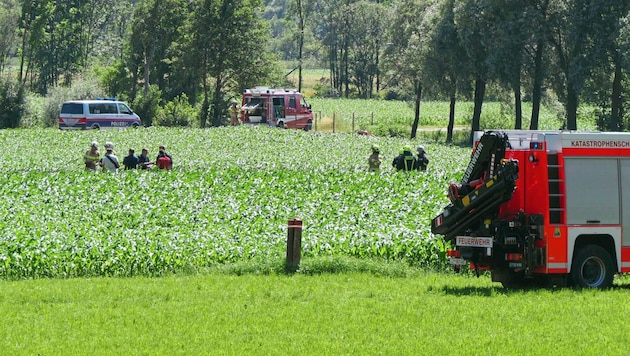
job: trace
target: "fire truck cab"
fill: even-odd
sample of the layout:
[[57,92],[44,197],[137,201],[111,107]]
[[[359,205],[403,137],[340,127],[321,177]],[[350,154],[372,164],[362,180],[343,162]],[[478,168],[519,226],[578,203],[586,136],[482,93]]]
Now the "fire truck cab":
[[447,252],[450,262],[458,268],[468,264],[476,270],[491,270],[493,281],[500,282],[506,287],[517,286],[532,280],[541,280],[554,285],[563,285],[567,282],[577,287],[604,288],[611,286],[615,273],[630,272],[630,133],[620,133],[546,131],[490,131],[475,133],[475,147],[461,183],[451,185],[448,190],[451,203],[432,221],[432,232],[443,236],[454,244],[454,249]]
[[296,128],[303,129],[307,131],[312,129],[313,125],[313,116],[311,107],[305,100],[302,94],[296,90],[279,88],[274,89],[265,87],[258,87],[251,89],[244,89],[241,109],[243,123],[249,123],[254,124],[261,123],[282,128]]

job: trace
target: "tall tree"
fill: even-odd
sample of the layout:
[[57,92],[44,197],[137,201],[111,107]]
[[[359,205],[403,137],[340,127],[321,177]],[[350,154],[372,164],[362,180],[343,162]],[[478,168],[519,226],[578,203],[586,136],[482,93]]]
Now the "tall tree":
[[446,142],[451,143],[453,139],[453,134],[455,119],[455,110],[458,91],[467,84],[467,74],[464,69],[460,64],[461,59],[466,56],[465,50],[460,42],[457,32],[455,21],[454,12],[455,0],[447,0],[439,3],[440,9],[438,20],[434,25],[429,44],[429,49],[426,64],[427,80],[431,85],[432,90],[439,95],[444,95],[450,100]]
[[435,17],[438,12],[436,2],[431,0],[412,0],[410,1],[400,1],[394,9],[388,39],[391,44],[386,51],[388,60],[386,64],[388,74],[394,76],[393,80],[411,89],[414,94],[414,118],[410,135],[412,139],[416,136],[419,123],[420,107],[424,85],[426,60],[429,50],[430,29]]
[[294,0],[293,5],[293,10],[296,16],[297,28],[298,67],[298,91],[302,92],[302,72],[304,43],[305,33],[305,16],[304,5],[302,0]]
[[44,0],[40,1],[34,0],[22,0],[22,4],[20,23],[21,35],[20,58],[20,65],[18,79],[24,85],[29,73],[32,60],[35,51],[41,44],[44,40],[46,35],[46,25],[54,10],[54,3],[50,0]]
[[161,90],[164,85],[164,80],[169,71],[166,67],[171,59],[171,51],[174,44],[181,39],[181,33],[188,9],[185,2],[178,0],[142,0],[135,9],[131,25],[130,48],[132,57],[141,60],[144,91],[144,95],[148,94],[150,86],[155,79]]
[[559,72],[554,81],[556,90],[565,104],[566,110],[566,128],[570,130],[577,130],[577,113],[580,93],[591,71],[608,51],[604,47],[611,43],[606,39],[610,36],[611,27],[618,23],[619,19],[626,15],[627,0],[553,0],[550,5],[551,19],[550,41],[554,48],[555,56],[555,63]]
[[[201,60],[204,102],[203,107],[209,109],[202,114],[201,127],[205,127],[209,115],[212,126],[218,126],[224,124],[227,107],[228,92],[242,92],[243,86],[250,84],[255,81],[264,82],[270,77],[270,64],[269,55],[266,51],[269,38],[265,23],[260,18],[259,13],[262,9],[262,2],[258,0],[201,0],[197,5],[192,22],[191,34],[196,56]],[[210,82],[214,83],[214,89],[210,90]]]
[[549,25],[548,16],[549,0],[532,0],[529,4],[527,13],[530,20],[530,28],[531,38],[525,49],[527,54],[528,59],[525,69],[531,79],[532,110],[530,120],[529,130],[537,130],[538,128],[544,81],[547,68],[547,62],[545,54],[548,52],[548,35]]
[[489,49],[485,40],[490,34],[490,27],[485,16],[489,5],[486,1],[480,0],[458,0],[455,10],[455,20],[458,30],[458,35],[466,53],[466,57],[462,59],[461,65],[467,69],[474,81],[474,104],[473,115],[471,121],[471,143],[473,132],[480,130],[480,121],[482,109],[482,105],[485,97],[486,85],[489,79],[488,53]]
[[349,80],[357,90],[359,98],[371,98],[374,91],[374,85],[378,72],[378,59],[380,31],[382,26],[383,16],[384,12],[379,4],[361,1],[351,5],[349,9],[354,14],[350,21],[348,37],[349,42],[348,53],[350,59],[347,64],[350,75]]
[[488,2],[487,11],[483,13],[483,20],[489,28],[488,36],[483,38],[484,47],[488,48],[488,55],[487,62],[491,77],[496,79],[499,83],[508,88],[513,92],[515,116],[514,129],[522,129],[522,101],[521,97],[522,77],[525,56],[525,49],[530,37],[530,21],[527,12],[528,8],[527,3],[521,0],[493,0]]
[[8,0],[0,3],[0,74],[4,71],[7,59],[14,50],[17,44],[16,29],[19,23],[19,6],[17,0]]

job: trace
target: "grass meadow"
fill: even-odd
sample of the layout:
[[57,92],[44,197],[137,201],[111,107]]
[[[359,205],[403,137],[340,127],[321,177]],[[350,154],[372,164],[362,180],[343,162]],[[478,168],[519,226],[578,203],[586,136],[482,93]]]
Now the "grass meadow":
[[[625,302],[629,293],[625,278],[618,278],[612,290],[504,290],[487,276],[455,275],[445,267],[445,242],[430,233],[430,221],[447,202],[447,183],[461,179],[471,148],[446,145],[424,137],[413,140],[395,137],[272,129],[261,125],[204,129],[146,128],[118,131],[61,131],[53,129],[1,130],[0,140],[4,151],[0,158],[0,312],[4,315],[0,335],[2,353],[31,355],[84,354],[225,354],[229,355],[340,354],[576,354],[620,354],[626,350]],[[159,144],[165,145],[174,158],[174,171],[125,171],[114,174],[84,172],[81,157],[92,141],[113,142],[120,158],[131,148],[148,148],[153,158]],[[424,144],[432,163],[426,172],[396,173],[389,164],[402,145]],[[295,274],[285,274],[284,263],[288,219],[303,219],[302,264]],[[372,144],[378,144],[384,157],[381,172],[367,173],[367,158]]]
[[488,277],[418,272],[404,277],[380,276],[368,273],[346,273],[313,275],[247,275],[217,274],[145,278],[48,279],[0,282],[0,311],[3,315],[1,347],[4,353],[31,355],[83,354],[98,355],[172,354],[265,355],[307,354],[312,355],[434,355],[438,354],[461,355],[618,355],[626,353],[630,328],[623,316],[630,312],[626,302],[630,292],[625,284],[609,290],[505,290],[490,282]]

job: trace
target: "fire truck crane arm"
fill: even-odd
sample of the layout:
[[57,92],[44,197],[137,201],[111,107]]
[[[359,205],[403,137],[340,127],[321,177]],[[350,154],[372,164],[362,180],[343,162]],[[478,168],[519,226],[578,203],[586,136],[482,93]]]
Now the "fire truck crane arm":
[[452,184],[449,188],[449,195],[451,202],[440,215],[433,219],[431,229],[434,234],[444,235],[447,241],[453,239],[458,235],[480,223],[484,218],[491,217],[497,212],[500,205],[511,199],[518,177],[518,162],[511,160],[504,160],[506,148],[510,145],[507,135],[491,131],[484,134],[476,145],[461,184]]
[[447,241],[452,240],[458,235],[476,225],[486,217],[495,215],[500,205],[510,200],[512,196],[518,177],[518,161],[510,160],[502,162],[496,175],[486,181],[476,189],[470,193],[457,199],[446,207],[442,213],[433,219],[431,231],[435,234],[444,235]]

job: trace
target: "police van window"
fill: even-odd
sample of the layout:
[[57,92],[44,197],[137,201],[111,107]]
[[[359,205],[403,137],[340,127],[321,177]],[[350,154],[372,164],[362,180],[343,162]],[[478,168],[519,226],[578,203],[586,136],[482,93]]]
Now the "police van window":
[[115,114],[117,113],[117,107],[115,103],[107,103],[102,106],[104,106],[104,110],[100,113]]
[[64,103],[62,106],[61,113],[68,114],[83,114],[83,105],[79,103]]
[[290,96],[292,97],[289,97],[289,107],[292,108],[296,108],[296,98],[294,96]]
[[103,109],[102,104],[89,104],[89,112],[92,114],[101,114]]
[[120,114],[132,114],[132,112],[130,108],[126,105],[122,103],[118,103],[118,106]]

